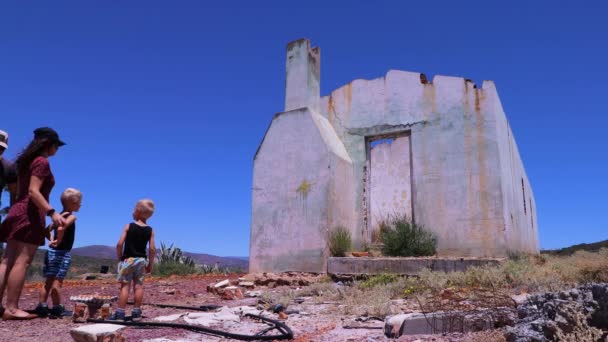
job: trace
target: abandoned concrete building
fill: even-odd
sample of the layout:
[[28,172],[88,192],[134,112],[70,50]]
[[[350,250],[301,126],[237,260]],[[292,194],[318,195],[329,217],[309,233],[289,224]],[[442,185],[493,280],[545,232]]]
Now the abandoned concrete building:
[[337,226],[347,227],[351,232],[354,245],[359,248],[370,241],[372,232],[380,220],[392,214],[404,214],[433,232],[437,238],[438,256],[481,257],[503,257],[512,252],[538,253],[536,203],[512,133],[493,82],[485,80],[480,88],[468,79],[436,75],[430,82],[422,73],[389,70],[384,77],[371,80],[358,79],[333,91],[329,96],[320,97],[320,49],[310,47],[310,40],[301,39],[287,45],[285,110],[275,115],[254,157],[250,253],[250,272],[269,272],[292,271],[325,272],[329,253],[327,242],[330,229]]

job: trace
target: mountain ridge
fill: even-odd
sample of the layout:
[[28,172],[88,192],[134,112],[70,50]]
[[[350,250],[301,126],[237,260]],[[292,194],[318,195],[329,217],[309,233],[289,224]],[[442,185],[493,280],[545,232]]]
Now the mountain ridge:
[[[220,267],[239,268],[246,271],[248,268],[248,257],[240,257],[226,256],[228,257],[219,256],[203,253],[196,253],[183,251],[183,254],[192,258],[199,264],[214,265],[217,263]],[[79,247],[72,249],[72,254],[74,255],[107,259],[116,259],[116,248],[114,247],[102,245],[90,245]]]

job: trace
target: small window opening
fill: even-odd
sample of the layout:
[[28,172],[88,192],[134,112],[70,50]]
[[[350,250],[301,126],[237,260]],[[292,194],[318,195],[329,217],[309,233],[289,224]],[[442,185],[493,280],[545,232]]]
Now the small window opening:
[[522,185],[522,196],[523,200],[524,214],[527,215],[527,211],[525,197],[525,190],[524,181],[522,177],[521,181]]
[[534,228],[534,217],[533,213],[534,213],[531,199],[530,197],[529,202],[531,213],[531,224],[533,230]]

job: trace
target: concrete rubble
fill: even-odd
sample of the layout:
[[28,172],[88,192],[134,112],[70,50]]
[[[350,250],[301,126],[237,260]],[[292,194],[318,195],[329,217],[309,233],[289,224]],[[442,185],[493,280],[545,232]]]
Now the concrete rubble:
[[120,332],[125,327],[121,325],[111,324],[92,324],[90,325],[80,326],[71,330],[70,333],[71,337],[77,342],[123,342],[124,340]]
[[608,330],[608,284],[589,284],[571,290],[554,293],[547,293],[534,295],[517,308],[519,320],[513,327],[508,327],[505,336],[508,341],[537,342],[558,340],[599,341],[605,333],[601,329]]

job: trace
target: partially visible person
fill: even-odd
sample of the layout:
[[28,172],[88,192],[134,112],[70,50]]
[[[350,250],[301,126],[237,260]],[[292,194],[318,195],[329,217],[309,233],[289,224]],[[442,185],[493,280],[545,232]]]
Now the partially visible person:
[[[135,320],[140,319],[142,315],[141,307],[143,299],[143,285],[145,273],[151,273],[153,266],[155,255],[154,233],[153,228],[147,225],[147,220],[153,215],[155,207],[153,201],[146,199],[137,202],[133,214],[134,223],[126,224],[116,247],[119,261],[118,270],[118,280],[121,285],[117,308],[111,317],[112,320],[125,320],[125,310],[131,285],[134,290],[134,306],[131,317]],[[148,247],[149,254],[146,253],[146,247]]]
[[15,167],[13,163],[3,157],[4,152],[8,147],[8,134],[4,131],[0,130],[0,222],[3,215],[5,215],[8,211],[8,207],[2,207],[1,198],[1,194],[6,186],[9,193],[9,204],[11,205],[15,202],[17,186],[17,175]]
[[[65,307],[62,305],[60,292],[64,279],[66,276],[71,263],[71,251],[75,239],[76,221],[76,216],[74,213],[80,209],[82,201],[82,194],[79,190],[72,188],[68,188],[61,194],[61,202],[63,207],[61,215],[66,221],[64,226],[55,226],[53,223],[49,228],[47,237],[50,241],[49,248],[45,255],[43,273],[46,279],[45,285],[40,289],[40,300],[35,313],[40,316],[63,316],[66,312]],[[53,305],[50,310],[47,303],[49,294],[50,294]]]
[[31,319],[37,316],[20,309],[18,304],[25,280],[26,273],[38,247],[44,245],[46,233],[45,215],[50,217],[56,226],[65,226],[66,220],[49,204],[49,197],[55,182],[48,159],[56,154],[60,146],[66,145],[60,139],[56,131],[46,126],[35,130],[33,139],[18,157],[16,163],[18,178],[17,198],[0,228],[0,242],[7,242],[4,254],[0,267],[0,300],[6,286],[6,306],[2,313],[3,320],[14,320]]

